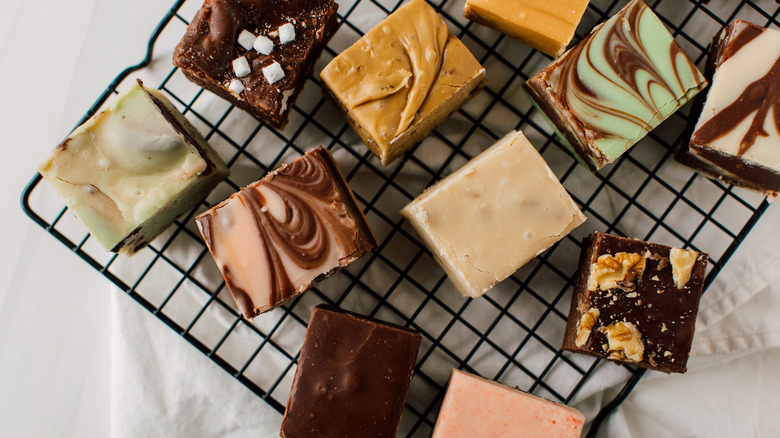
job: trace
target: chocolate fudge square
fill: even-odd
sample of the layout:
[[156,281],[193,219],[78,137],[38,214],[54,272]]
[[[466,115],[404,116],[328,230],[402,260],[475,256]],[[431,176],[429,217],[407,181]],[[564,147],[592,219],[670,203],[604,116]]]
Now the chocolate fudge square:
[[699,300],[702,292],[708,258],[707,254],[597,232],[585,240],[581,257],[578,278],[575,286],[562,349],[608,359],[620,363],[669,372],[684,373],[692,342]]
[[250,319],[293,298],[377,247],[377,242],[353,194],[328,151],[320,147],[268,174],[197,217],[197,225],[244,318]]
[[412,376],[422,336],[416,331],[326,305],[313,308],[281,428],[281,438],[315,437],[320,438],[395,438]]
[[332,0],[206,0],[189,25],[184,36],[174,52],[173,62],[190,80],[238,106],[272,127],[280,128],[285,125],[290,110],[305,81],[311,76],[314,64],[329,39],[337,28],[337,4]]
[[690,142],[679,149],[675,159],[708,176],[740,186],[759,191],[771,197],[776,197],[780,187],[780,30],[764,28],[743,20],[735,20],[716,37],[712,45],[705,74],[711,85],[706,95],[696,99],[699,112]]

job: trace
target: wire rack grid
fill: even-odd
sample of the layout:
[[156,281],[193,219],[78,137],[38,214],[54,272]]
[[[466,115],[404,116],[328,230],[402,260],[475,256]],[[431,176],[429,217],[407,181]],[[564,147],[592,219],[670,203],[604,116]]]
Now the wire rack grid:
[[[317,75],[307,83],[284,130],[274,130],[186,80],[176,68],[171,69],[169,55],[202,1],[178,0],[162,20],[150,40],[146,60],[121,72],[85,115],[82,122],[98,111],[109,97],[137,75],[149,85],[157,85],[201,131],[231,167],[231,177],[152,244],[130,259],[104,252],[36,174],[21,197],[24,210],[37,223],[279,412],[283,412],[311,307],[326,302],[417,329],[424,336],[399,435],[430,436],[451,367],[467,370],[563,403],[576,401],[597,369],[617,370],[622,390],[595,417],[588,436],[594,436],[605,416],[626,397],[645,371],[616,366],[560,350],[582,237],[597,230],[709,252],[711,264],[706,283],[710,284],[769,204],[761,196],[699,176],[673,162],[673,150],[683,139],[687,118],[687,107],[672,116],[620,160],[593,176],[573,159],[521,91],[521,83],[549,63],[549,58],[508,38],[463,19],[461,0],[428,0],[488,70],[488,87],[395,164],[383,169],[331,104],[321,96]],[[191,218],[267,172],[320,144],[332,151],[380,241],[379,249],[286,305],[248,322],[241,318]],[[480,299],[463,299],[399,213],[400,208],[437,180],[457,168],[512,129],[522,129],[588,217],[589,221]],[[664,21],[686,53],[701,67],[711,38],[732,19],[743,18],[759,24],[778,26],[779,5],[771,1],[700,1],[656,0],[648,3]],[[317,65],[315,71],[403,3],[397,0],[339,0],[342,24]],[[577,39],[624,6],[625,0],[592,0],[577,33]],[[162,53],[152,63],[152,49]]]

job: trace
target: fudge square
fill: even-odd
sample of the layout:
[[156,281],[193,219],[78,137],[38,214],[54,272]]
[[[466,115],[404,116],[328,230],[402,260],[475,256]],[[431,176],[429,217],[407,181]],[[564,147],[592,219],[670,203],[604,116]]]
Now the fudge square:
[[268,174],[197,217],[196,222],[208,248],[223,276],[228,288],[245,318],[250,319],[304,292],[314,285],[377,247],[377,242],[350,189],[328,151],[320,147]]
[[322,71],[323,91],[341,108],[350,124],[380,161],[385,166],[423,138],[485,85],[485,70],[458,38],[452,35],[444,22],[424,0],[411,0],[366,34],[352,46],[333,59]]
[[138,81],[112,99],[106,110],[92,117],[76,129],[59,145],[39,168],[40,173],[63,199],[68,207],[84,224],[92,236],[108,250],[125,254],[135,253],[170,225],[176,217],[194,208],[216,185],[227,177],[229,171],[223,162],[202,136],[162,93],[145,87]]
[[520,131],[513,131],[459,169],[427,190],[402,209],[401,213],[411,224],[460,292],[466,297],[479,297],[583,223],[586,219],[537,151]]
[[702,292],[708,258],[707,254],[597,232],[585,240],[564,338],[563,349],[608,359],[621,363],[668,372],[684,373],[692,342],[699,300]]
[[464,10],[464,16],[470,20],[492,28],[524,43],[551,56],[560,56],[571,41],[590,0],[466,0]]
[[570,407],[551,402],[516,389],[461,371],[453,369],[444,399],[438,415],[432,438],[481,438],[504,437],[529,438],[580,438],[585,419],[582,413]]
[[614,16],[594,29],[587,37],[525,83],[524,87],[534,103],[552,124],[563,141],[581,162],[594,172],[616,159],[706,86],[704,77],[685,55],[653,11],[639,0],[633,0]]
[[680,148],[676,157],[678,161],[689,166],[706,175],[762,192],[774,198],[780,190],[780,30],[762,28],[749,22],[736,20],[723,30],[713,42],[709,55],[708,66],[705,73],[712,84],[705,97],[700,95],[701,114],[696,122],[690,143]]
[[289,111],[307,79],[311,76],[314,64],[337,27],[337,4],[332,0],[206,0],[190,23],[181,41],[174,51],[173,62],[191,81],[236,105],[272,127],[281,128],[286,124]]
[[281,438],[313,437],[322,438],[394,438],[400,421],[421,341],[421,335],[416,331],[325,305],[320,305],[313,308],[281,428]]

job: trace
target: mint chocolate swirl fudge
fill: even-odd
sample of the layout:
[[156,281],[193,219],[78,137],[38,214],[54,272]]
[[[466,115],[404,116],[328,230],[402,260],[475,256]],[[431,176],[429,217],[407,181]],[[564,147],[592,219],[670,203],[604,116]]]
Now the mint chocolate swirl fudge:
[[635,0],[610,19],[599,26],[588,36],[543,70],[528,80],[524,87],[536,105],[552,123],[566,144],[591,171],[596,171],[616,159],[706,86],[705,78],[680,49],[657,16],[641,1]]

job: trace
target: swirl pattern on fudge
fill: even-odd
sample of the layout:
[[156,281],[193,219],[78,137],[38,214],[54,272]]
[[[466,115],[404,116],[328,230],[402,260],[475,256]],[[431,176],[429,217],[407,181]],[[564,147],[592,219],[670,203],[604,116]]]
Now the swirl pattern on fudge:
[[376,137],[388,142],[409,128],[437,81],[446,80],[446,74],[441,69],[447,48],[457,38],[451,35],[445,23],[429,5],[411,3],[405,8],[415,8],[414,12],[403,16],[391,15],[384,22],[367,33],[356,45],[360,50],[353,49],[343,52],[335,61],[334,65],[323,70],[322,75],[332,86],[342,101],[347,103],[351,110],[362,106],[363,110],[375,112],[376,117],[366,117],[363,121],[374,125],[366,128]]
[[334,175],[341,177],[325,150],[317,149],[237,192],[224,202],[197,218],[198,224],[217,265],[222,272],[227,285],[243,314],[251,318],[306,290],[314,283],[353,261],[377,245],[365,223],[361,212],[357,211],[346,183],[334,182]]
[[636,139],[643,136],[688,99],[686,93],[703,80],[701,74],[687,59],[670,35],[647,31],[652,24],[648,21],[660,21],[644,3],[634,2],[626,9],[622,19],[606,21],[601,29],[585,41],[572,49],[568,59],[550,75],[551,84],[570,84],[563,96],[565,102],[581,121],[604,138]]

